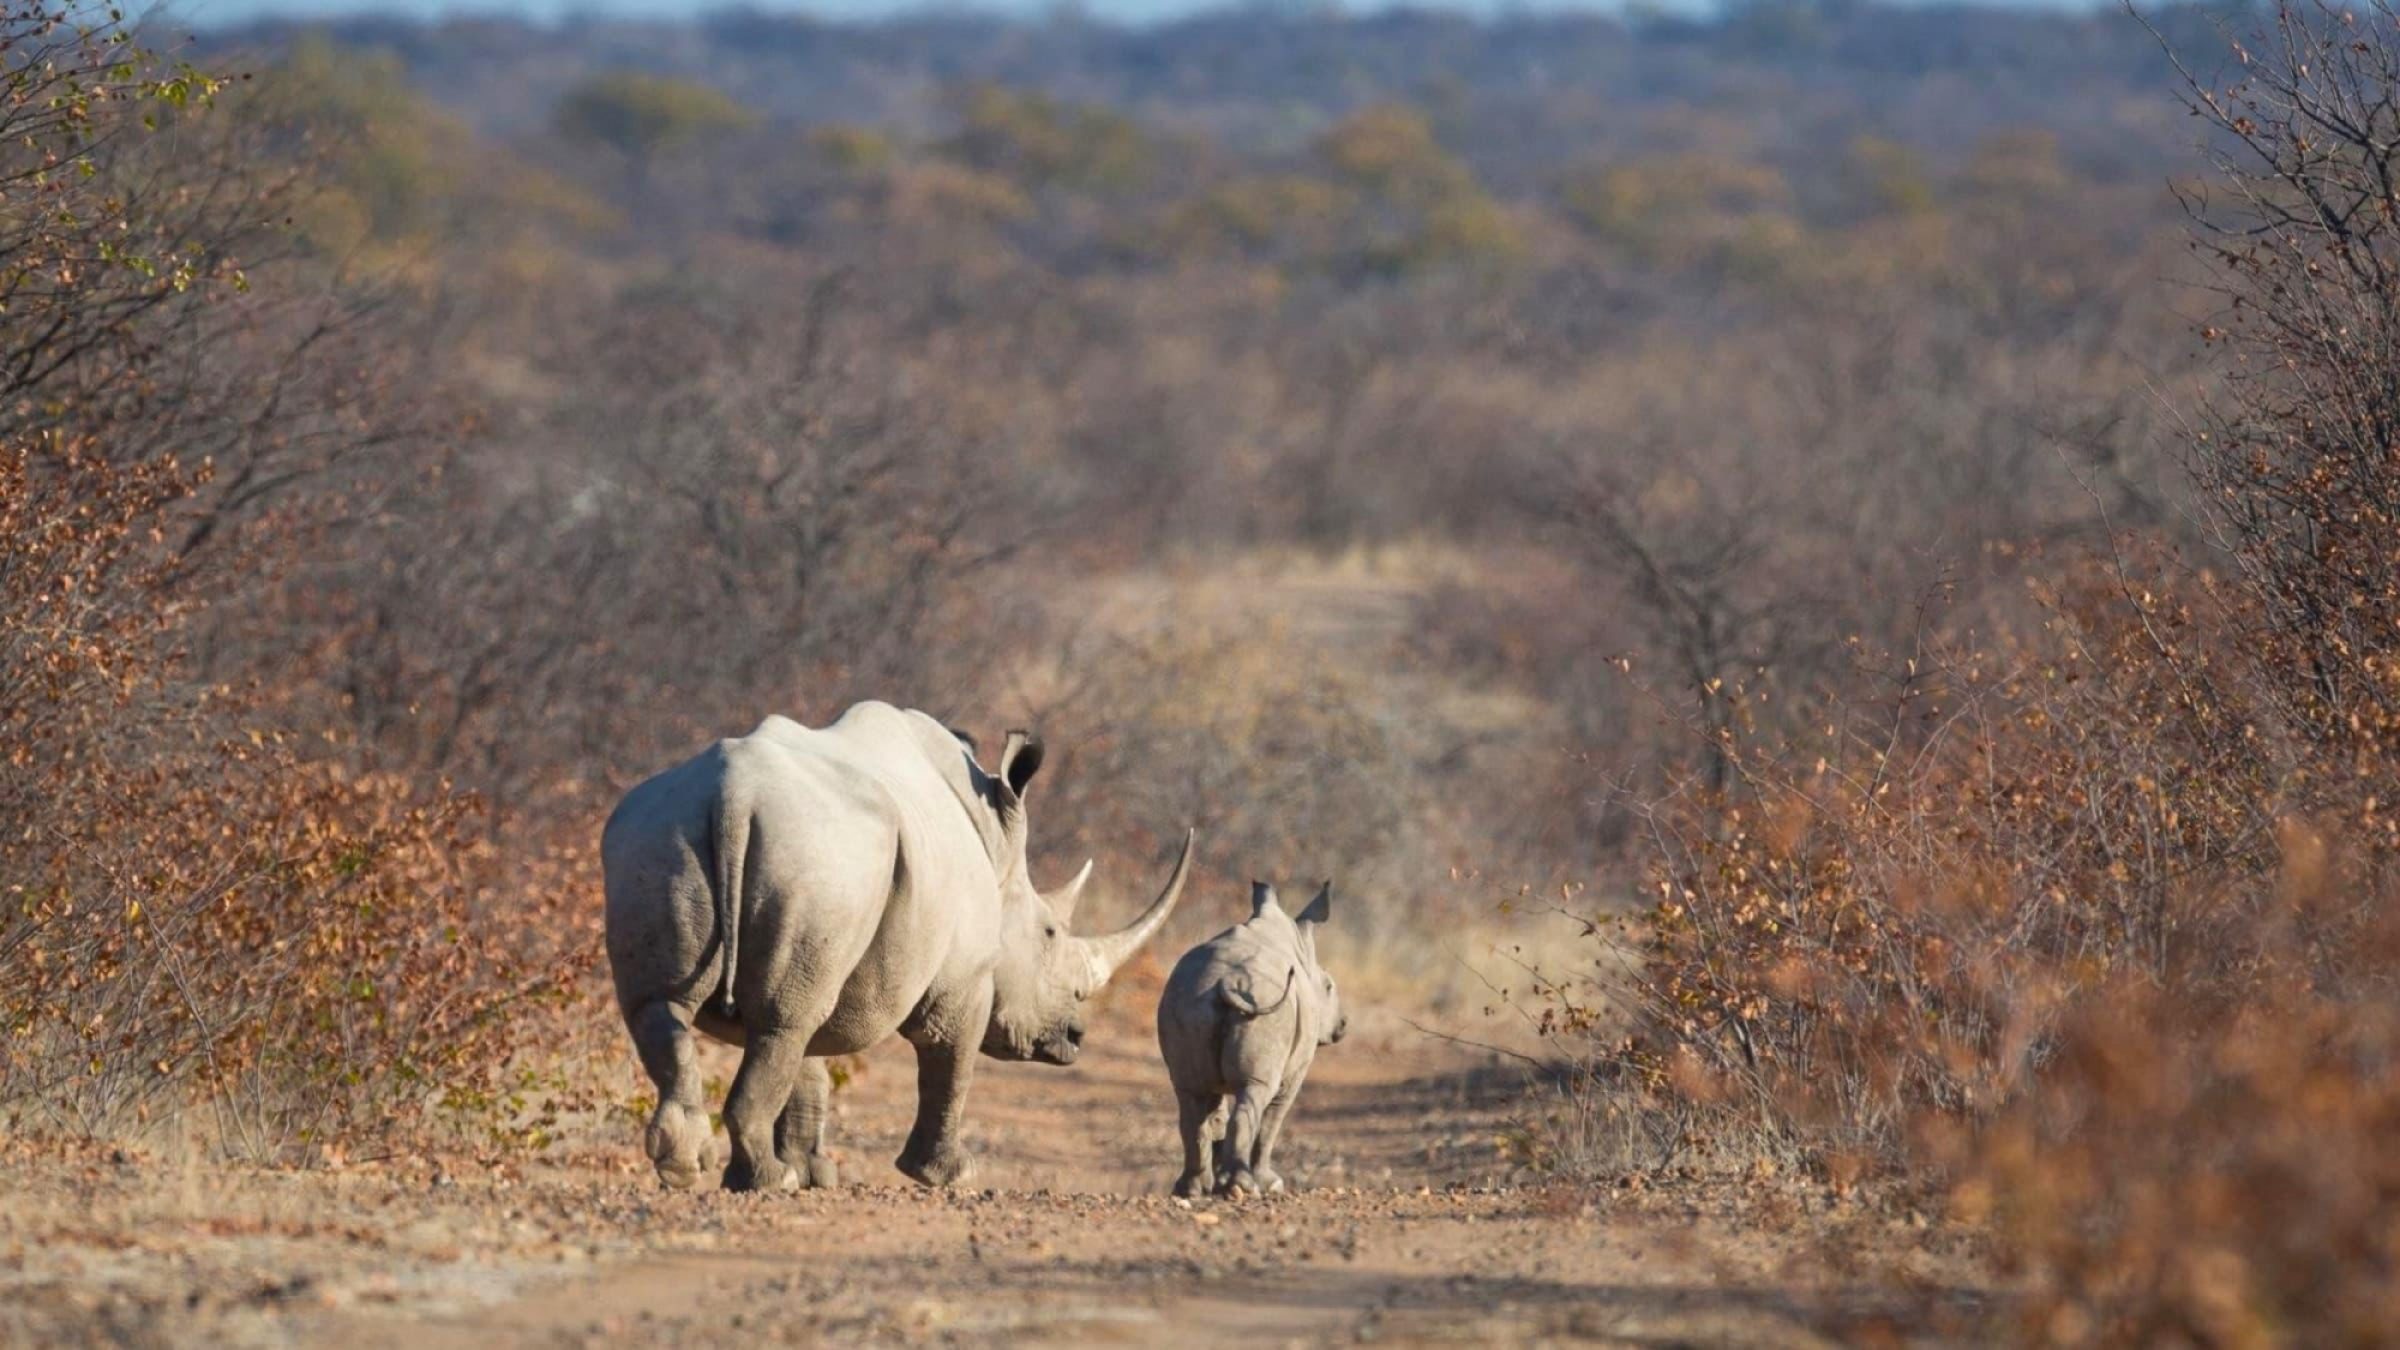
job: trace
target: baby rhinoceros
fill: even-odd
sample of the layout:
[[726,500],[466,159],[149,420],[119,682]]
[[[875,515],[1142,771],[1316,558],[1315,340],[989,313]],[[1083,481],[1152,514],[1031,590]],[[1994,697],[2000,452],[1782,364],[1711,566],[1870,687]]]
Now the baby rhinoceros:
[[1178,1098],[1185,1162],[1174,1195],[1280,1192],[1284,1184],[1271,1165],[1278,1136],[1320,1045],[1333,1044],[1347,1031],[1334,982],[1318,963],[1315,934],[1330,912],[1330,881],[1296,917],[1285,914],[1271,885],[1253,882],[1251,919],[1190,950],[1176,963],[1162,991],[1156,1022],[1162,1054]]

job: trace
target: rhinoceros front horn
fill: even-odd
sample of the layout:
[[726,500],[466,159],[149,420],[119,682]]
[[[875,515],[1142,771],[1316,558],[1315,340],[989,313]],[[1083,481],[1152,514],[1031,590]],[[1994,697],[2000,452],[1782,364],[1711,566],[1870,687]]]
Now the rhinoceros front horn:
[[1113,934],[1083,940],[1092,959],[1093,967],[1100,980],[1105,981],[1148,940],[1163,923],[1175,905],[1184,886],[1192,860],[1196,841],[1196,829],[1188,831],[1185,843],[1172,873],[1160,895],[1146,911],[1125,928]]

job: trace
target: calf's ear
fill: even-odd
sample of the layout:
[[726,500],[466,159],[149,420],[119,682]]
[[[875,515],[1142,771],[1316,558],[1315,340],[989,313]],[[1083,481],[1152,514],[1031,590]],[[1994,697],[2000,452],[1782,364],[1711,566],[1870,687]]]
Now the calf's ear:
[[1297,922],[1304,925],[1323,924],[1329,920],[1331,883],[1327,880],[1309,903],[1296,917]]

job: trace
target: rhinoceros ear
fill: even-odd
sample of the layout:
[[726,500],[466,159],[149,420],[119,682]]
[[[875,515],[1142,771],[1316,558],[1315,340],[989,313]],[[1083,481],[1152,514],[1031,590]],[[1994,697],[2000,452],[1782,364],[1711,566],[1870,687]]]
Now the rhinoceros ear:
[[1275,889],[1270,883],[1254,880],[1252,884],[1251,901],[1253,908],[1253,918],[1259,917],[1278,906],[1278,897]]
[[1041,739],[1030,731],[1012,729],[1007,734],[997,765],[998,775],[1013,797],[1021,800],[1028,785],[1042,764],[1045,752]]
[[1331,884],[1329,879],[1323,884],[1307,906],[1296,917],[1296,922],[1302,925],[1318,925],[1329,921]]

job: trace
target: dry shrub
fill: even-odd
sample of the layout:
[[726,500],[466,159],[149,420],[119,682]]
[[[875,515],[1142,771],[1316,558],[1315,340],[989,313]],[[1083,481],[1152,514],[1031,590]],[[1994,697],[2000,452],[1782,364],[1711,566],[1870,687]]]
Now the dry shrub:
[[2254,777],[2206,776],[2153,789],[2222,845],[2188,871],[2177,901],[2224,920],[2199,941],[2174,943],[2152,979],[2113,973],[2072,1007],[2056,1035],[2055,1065],[1978,1137],[1932,1128],[1927,1138],[1968,1208],[1992,1210],[2031,1283],[2023,1333],[2052,1343],[2387,1344],[2400,1326],[2400,1041],[2394,972],[2400,969],[2400,824],[2391,811],[2400,762],[2400,498],[2400,277],[2399,170],[2400,11],[2380,2],[2357,10],[2287,4],[2240,52],[2231,85],[2190,84],[2187,103],[2217,136],[2217,192],[2190,202],[2224,307],[2203,333],[2223,351],[2228,379],[2185,445],[2222,571],[2187,586],[2207,602],[2188,637],[2151,627],[2154,607],[2133,596],[2126,607],[2191,708],[2216,715],[2206,735],[2220,762],[2255,765]]
[[[2113,586],[2055,595],[2045,631],[1980,649],[1934,643],[1897,660],[1883,695],[1830,716],[1824,737],[1774,741],[1729,730],[1718,739],[1738,786],[1720,794],[1699,786],[1648,808],[1654,902],[1635,936],[1648,967],[1651,1020],[1773,1122],[1811,1146],[1891,1152],[1917,1106],[1980,1110],[2003,1100],[2043,1050],[2060,985],[2127,971],[2161,978],[2184,950],[2232,950],[2228,929],[2249,917],[2229,899],[2198,904],[2205,878],[2257,865],[2266,743],[2215,707],[2187,701],[2193,662],[2162,660],[2143,626],[2120,623]],[[1760,696],[1737,684],[1714,695],[1737,706],[1726,722],[1746,728],[1738,707]],[[1808,1108],[1797,1108],[1787,1078],[1807,1086]]]
[[[2130,535],[2036,587],[2045,623],[1982,641],[1929,624],[1915,650],[1866,662],[1813,736],[1755,734],[1764,685],[1709,687],[1708,751],[1691,790],[1652,805],[1651,910],[1626,938],[1641,1034],[1612,1051],[1617,1070],[1697,1116],[1718,1144],[1793,1151],[1838,1185],[1869,1175],[1944,1191],[1955,1216],[1989,1223],[2022,1287],[2020,1334],[2049,1343],[2381,1343],[2400,1325],[2397,966],[2400,942],[2393,785],[2400,762],[2400,556],[2393,551],[2393,428],[2400,425],[2400,251],[2392,243],[2400,14],[2286,10],[2229,93],[2195,87],[2194,104],[2236,148],[2221,166],[2231,210],[2200,219],[2230,306],[2206,334],[2227,348],[2230,377],[2186,449],[2212,551],[2203,570]],[[1587,993],[1559,990],[1563,1030],[1594,1027]]]
[[9,751],[0,778],[10,829],[0,841],[0,1019],[8,1028],[0,1097],[16,1116],[88,1133],[124,1133],[201,1095],[214,1109],[219,1146],[250,1158],[288,1158],[304,1145],[381,1140],[441,1109],[494,1125],[510,1060],[503,1037],[516,1004],[560,988],[551,944],[493,932],[473,909],[473,853],[458,829],[472,802],[447,792],[348,773],[260,715],[258,691],[192,683],[175,646],[188,611],[160,593],[157,538],[188,481],[170,460],[128,470],[55,442],[0,452],[0,633],[6,633],[11,678],[0,684],[0,728]]
[[[1994,1123],[1974,1133],[1953,1126],[1928,1132],[1929,1157],[1953,1165],[1952,1210],[1997,1220],[2010,1270],[2031,1292],[2014,1317],[2025,1338],[2051,1344],[2387,1344],[2400,1320],[2400,1240],[2391,1221],[2400,1196],[2392,1140],[2400,1135],[2400,1078],[2390,991],[2327,987],[2301,948],[2276,947],[2272,964],[2241,997],[2143,980],[2117,980],[2081,1000],[2059,1031],[2054,1065]],[[2388,967],[2397,951],[2387,930],[2364,953]]]
[[[192,317],[244,275],[222,246],[240,234],[260,180],[178,176],[143,141],[148,125],[198,113],[216,82],[149,63],[109,21],[79,27],[76,11],[38,4],[1,10],[0,299],[10,315],[0,372],[0,900],[0,1102],[19,1125],[123,1135],[205,1101],[223,1150],[262,1160],[390,1141],[435,1117],[481,1128],[514,1124],[503,1017],[561,985],[550,928],[532,923],[533,939],[491,931],[476,881],[486,864],[457,830],[473,804],[447,788],[352,773],[332,738],[297,735],[273,713],[284,686],[305,674],[289,652],[259,680],[205,679],[191,654],[204,604],[187,565],[196,532],[236,508],[208,462],[173,449],[328,440],[303,400],[285,404],[270,384],[236,437],[224,434],[196,348],[209,332]],[[243,532],[247,576],[267,575],[292,546],[292,520],[259,514]],[[235,489],[299,476],[244,451],[231,466]]]
[[1601,982],[1636,1012],[1636,1034],[1619,1039],[1589,987],[1552,987],[1551,1030],[1595,1047],[1597,1085],[1626,1106],[1650,1105],[1652,1134],[1729,1165],[1763,1154],[1799,1160],[1839,1190],[1865,1180],[1944,1193],[1955,1216],[1991,1224],[2027,1290],[2025,1333],[2046,1341],[2273,1343],[2298,1335],[2356,1340],[2392,1323],[2395,1069],[2391,757],[2400,722],[2358,717],[2335,753],[2281,718],[2280,667],[2233,592],[2194,581],[2195,606],[2173,606],[2111,564],[2049,595],[2051,622],[2039,633],[1981,648],[1935,644],[1898,662],[1882,699],[1850,708],[1818,742],[1727,736],[1735,787],[1656,802],[1648,813],[1654,902],[1639,921],[1611,931]]

